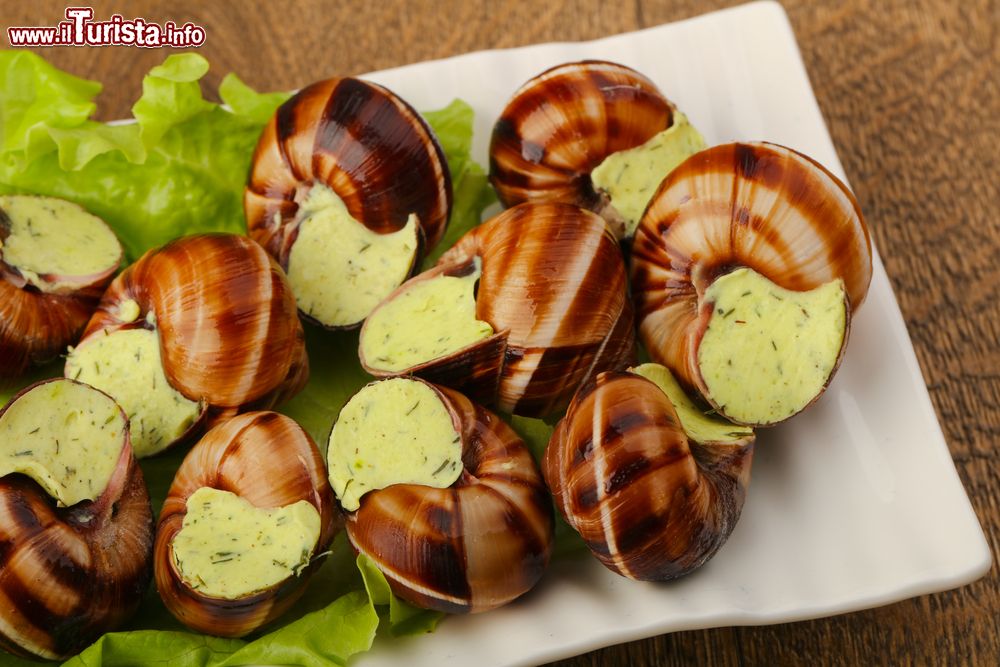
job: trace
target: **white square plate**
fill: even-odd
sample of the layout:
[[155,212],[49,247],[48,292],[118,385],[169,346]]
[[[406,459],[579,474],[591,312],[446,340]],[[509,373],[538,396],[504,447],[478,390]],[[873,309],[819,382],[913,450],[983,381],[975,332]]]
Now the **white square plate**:
[[[786,425],[760,432],[749,493],[741,521],[720,554],[693,575],[669,584],[636,583],[614,575],[589,556],[554,562],[536,590],[514,604],[484,615],[448,618],[434,634],[398,640],[381,640],[354,664],[359,667],[399,664],[411,666],[535,664],[626,641],[684,629],[783,622],[858,610],[964,584],[981,576],[992,562],[989,548],[954,468],[881,260],[876,257],[870,295],[856,317],[846,358],[834,382],[818,404]],[[486,165],[491,125],[515,89],[533,75],[562,62],[590,58],[615,60],[645,73],[684,111],[710,144],[736,140],[770,140],[803,151],[845,178],[815,99],[786,15],[777,3],[760,2],[668,25],[585,43],[550,44],[471,54],[374,73],[366,77],[390,87],[419,109],[436,109],[459,96],[477,111],[474,158]]]

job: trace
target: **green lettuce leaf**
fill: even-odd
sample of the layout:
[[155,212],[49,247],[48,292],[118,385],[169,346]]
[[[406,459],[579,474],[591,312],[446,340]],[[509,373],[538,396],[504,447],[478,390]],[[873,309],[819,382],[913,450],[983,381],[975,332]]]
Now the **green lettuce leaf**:
[[443,613],[422,609],[409,604],[392,594],[388,581],[372,560],[363,554],[359,554],[356,563],[363,578],[366,592],[374,605],[387,605],[389,610],[388,616],[389,632],[395,636],[432,632],[444,617]]
[[142,665],[161,665],[173,667],[202,667],[215,664],[231,655],[245,643],[240,640],[220,638],[184,632],[146,630],[126,633],[107,633],[82,653],[63,663],[67,667],[132,667],[141,656]]
[[424,260],[422,269],[430,268],[444,252],[466,233],[480,222],[483,211],[497,200],[482,167],[471,159],[473,110],[466,102],[456,99],[443,109],[427,112],[423,115],[433,129],[446,155],[452,179],[453,197],[452,213],[448,227],[440,243],[428,253]]
[[30,193],[56,196],[75,201],[107,221],[121,238],[130,259],[181,235],[211,231],[243,232],[245,226],[242,203],[243,188],[254,148],[264,123],[288,93],[256,94],[236,79],[229,77],[223,90],[233,112],[203,99],[199,82],[208,70],[208,61],[195,53],[173,54],[143,78],[143,93],[132,109],[136,123],[110,126],[89,119],[102,86],[63,73],[30,52],[0,51],[0,193]]

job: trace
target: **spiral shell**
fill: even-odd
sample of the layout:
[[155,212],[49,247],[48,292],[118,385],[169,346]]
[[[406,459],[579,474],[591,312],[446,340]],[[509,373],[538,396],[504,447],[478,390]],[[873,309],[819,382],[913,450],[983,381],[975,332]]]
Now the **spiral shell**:
[[641,145],[674,123],[674,107],[648,78],[625,66],[609,62],[589,60],[564,64],[547,70],[525,83],[508,103],[494,127],[490,148],[490,180],[504,205],[509,207],[525,201],[570,203],[601,213],[607,204],[606,198],[596,191],[591,181],[591,172],[610,154]]
[[786,290],[805,291],[842,278],[851,312],[863,302],[872,276],[871,241],[857,202],[845,185],[817,162],[791,149],[768,143],[735,143],[712,147],[688,159],[667,177],[653,198],[639,226],[632,249],[631,278],[641,340],[655,360],[667,366],[685,385],[707,395],[698,366],[697,351],[707,320],[703,295],[715,279],[739,267],[749,267]]
[[560,512],[585,541],[594,555],[610,570],[632,579],[662,581],[677,578],[703,565],[725,543],[739,519],[749,481],[753,449],[753,436],[733,443],[693,443],[685,433],[673,404],[655,383],[629,372],[602,373],[575,397],[565,417],[558,424],[544,455],[543,473]]
[[[0,386],[24,373],[30,365],[44,363],[54,359],[78,339],[97,305],[104,290],[111,281],[121,260],[121,247],[117,260],[110,263],[106,270],[91,275],[75,276],[48,274],[30,276],[3,260],[3,246],[10,233],[10,218],[0,205]],[[52,198],[30,197],[19,198],[52,202]],[[83,215],[83,209],[59,200],[54,200],[65,206],[74,206]]]
[[[32,478],[14,473],[0,478],[0,647],[19,655],[49,659],[64,659],[80,651],[104,633],[118,628],[135,614],[151,578],[153,529],[151,507],[141,469],[133,458],[127,427],[123,432],[124,444],[107,486],[96,499],[61,508]],[[0,412],[0,418],[19,399],[42,385],[71,380],[57,379],[37,383],[19,393]]]
[[[303,594],[306,583],[322,560],[317,558],[329,545],[340,526],[322,457],[309,435],[291,419],[273,412],[254,412],[235,417],[212,428],[189,453],[178,470],[159,517],[155,547],[155,573],[157,589],[170,612],[187,626],[200,632],[229,637],[243,636],[265,625],[283,614]],[[313,562],[296,576],[291,576],[274,586],[237,599],[227,599],[205,595],[187,585],[177,571],[173,555],[173,543],[183,524],[189,497],[203,487],[229,491],[261,509],[283,507],[305,499],[319,512],[321,531],[313,552]]]
[[[220,417],[251,409],[265,409],[303,389],[308,379],[308,363],[302,326],[298,318],[294,299],[283,272],[259,245],[244,236],[225,234],[205,234],[181,238],[149,252],[124,271],[108,288],[77,349],[113,332],[154,326],[159,335],[162,366],[169,384],[189,400],[201,402],[208,411]],[[123,319],[121,313],[131,301],[138,305],[138,316]],[[187,436],[195,433],[199,424]]]
[[444,154],[428,124],[405,101],[378,84],[347,77],[312,83],[283,104],[266,126],[255,151],[244,200],[249,233],[288,271],[290,254],[302,221],[297,216],[301,203],[315,183],[326,185],[342,200],[351,216],[376,233],[385,234],[403,229],[410,214],[416,214],[424,249],[434,248],[445,232],[452,202],[451,181]]
[[[489,323],[497,334],[476,346],[395,374],[413,373],[460,390],[506,412],[528,416],[552,415],[565,407],[578,387],[597,372],[626,366],[634,356],[633,311],[626,293],[626,273],[618,243],[598,215],[571,205],[526,203],[506,210],[468,233],[441,258],[436,268],[411,280],[420,280],[447,271],[461,272],[474,258],[480,258],[482,271],[476,298],[476,318]],[[369,360],[361,358],[366,370],[378,376],[389,376]]]
[[451,487],[443,489],[414,484],[398,484],[366,493],[358,510],[347,515],[346,532],[355,550],[370,557],[386,577],[395,594],[417,606],[452,613],[477,613],[504,605],[530,590],[539,580],[550,559],[553,534],[552,509],[544,485],[526,445],[509,426],[496,415],[451,389],[433,387],[451,414],[461,436],[463,473]]

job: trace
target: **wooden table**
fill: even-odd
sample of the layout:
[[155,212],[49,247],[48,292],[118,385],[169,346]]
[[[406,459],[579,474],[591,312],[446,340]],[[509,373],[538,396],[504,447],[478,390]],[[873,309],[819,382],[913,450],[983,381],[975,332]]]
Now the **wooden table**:
[[[814,87],[842,161],[875,236],[898,299],[956,465],[995,553],[1000,537],[1000,456],[994,448],[1000,435],[1000,95],[1000,5],[994,0],[894,0],[890,2],[785,0]],[[207,86],[213,90],[223,74],[232,70],[259,89],[290,89],[333,74],[352,74],[477,50],[559,40],[583,40],[660,24],[738,3],[727,0],[628,1],[570,0],[476,4],[468,1],[262,2],[173,0],[169,2],[93,2],[98,19],[117,12],[156,21],[194,22],[207,28],[208,40],[201,52],[213,63]],[[597,651],[559,665],[605,665],[857,663],[1000,664],[1000,578],[995,567],[984,579],[956,591],[921,597],[878,609],[814,621],[763,627],[742,627],[677,633]],[[165,56],[163,52],[120,47],[45,50],[52,62],[81,76],[114,83],[100,97],[100,118],[124,118],[140,90],[142,75]],[[53,25],[68,4],[61,0],[0,0],[0,20],[7,25]]]

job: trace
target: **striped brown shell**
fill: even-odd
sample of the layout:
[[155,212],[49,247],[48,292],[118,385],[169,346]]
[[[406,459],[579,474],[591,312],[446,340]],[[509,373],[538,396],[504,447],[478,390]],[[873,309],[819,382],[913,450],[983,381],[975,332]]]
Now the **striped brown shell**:
[[528,81],[513,95],[494,126],[490,148],[490,180],[504,205],[508,207],[526,201],[571,203],[601,213],[607,204],[606,198],[596,191],[591,182],[591,172],[610,154],[639,146],[674,123],[674,107],[648,78],[625,66],[610,62],[590,60],[563,64],[545,71]]
[[708,319],[702,309],[704,292],[716,278],[738,267],[748,267],[788,290],[806,291],[839,278],[843,281],[852,312],[858,308],[866,296],[872,273],[871,241],[857,201],[845,185],[817,162],[789,148],[769,143],[732,143],[707,149],[689,158],[666,178],[651,201],[638,228],[632,250],[631,281],[641,339],[653,359],[667,366],[687,387],[706,393],[697,365],[697,350]]
[[[482,271],[476,299],[476,317],[492,326],[497,335],[477,345],[406,371],[460,390],[506,412],[528,416],[551,415],[565,408],[577,388],[597,372],[627,366],[634,354],[633,311],[626,293],[626,274],[620,248],[600,216],[572,205],[526,203],[506,210],[468,233],[440,259],[433,272],[461,271],[476,257],[480,258]],[[367,371],[387,376],[364,361]]]
[[385,233],[401,230],[411,213],[416,213],[426,250],[432,248],[441,238],[447,225],[452,199],[450,175],[443,152],[428,124],[405,101],[378,84],[347,77],[325,80],[306,87],[280,106],[263,132],[255,151],[244,198],[249,233],[287,270],[290,251],[299,231],[296,217],[300,202],[315,182],[327,185],[342,199],[351,215],[374,232]]
[[681,577],[707,562],[727,540],[740,516],[749,480],[753,449],[753,438],[735,444],[695,443],[686,436],[673,405],[657,385],[644,378],[629,372],[602,373],[575,397],[565,417],[558,424],[543,458],[543,473],[560,512],[585,541],[595,556],[612,571],[632,579],[662,581]]
[[54,359],[79,338],[96,307],[104,290],[111,281],[121,259],[102,273],[83,277],[74,277],[55,275],[41,275],[41,285],[31,285],[18,269],[3,261],[3,242],[10,233],[5,213],[0,208],[0,387],[22,374],[32,365],[44,363]]
[[[264,626],[284,613],[303,593],[307,582],[321,561],[317,556],[326,550],[341,525],[321,454],[310,436],[292,419],[274,412],[253,412],[235,417],[219,424],[206,433],[185,458],[174,479],[158,521],[154,556],[156,586],[168,610],[184,624],[197,631],[220,636],[240,637]],[[187,499],[202,486],[234,493],[258,508],[278,508],[304,500],[312,504],[320,514],[321,532],[313,552],[315,560],[298,576],[291,576],[273,587],[233,600],[207,596],[189,587],[177,573],[173,557],[173,540],[182,527]]]
[[353,548],[371,558],[386,577],[395,594],[417,606],[452,613],[477,613],[504,605],[530,590],[539,580],[550,558],[553,534],[552,509],[540,475],[526,445],[509,426],[496,415],[451,389],[434,387],[451,413],[462,438],[464,471],[450,488],[442,489],[413,484],[399,484],[365,494],[358,510],[348,515],[346,529]]
[[[115,279],[103,297],[78,347],[86,346],[88,339],[125,329],[150,326],[147,316],[155,317],[165,374],[172,387],[190,400],[203,402],[211,416],[224,416],[251,409],[266,409],[302,390],[308,379],[308,363],[302,326],[298,318],[294,297],[283,272],[259,245],[244,236],[228,234],[204,234],[181,238],[147,253]],[[140,317],[128,323],[118,320],[121,305],[131,299],[140,305]]]
[[[64,659],[82,650],[104,633],[119,628],[134,614],[147,590],[152,573],[153,524],[150,503],[142,472],[134,459],[127,430],[121,456],[104,492],[97,499],[62,508],[32,479],[16,473],[0,478],[0,647],[19,655],[49,659]],[[17,399],[43,383],[72,381],[60,379],[40,382],[19,392],[0,412],[0,417]]]

